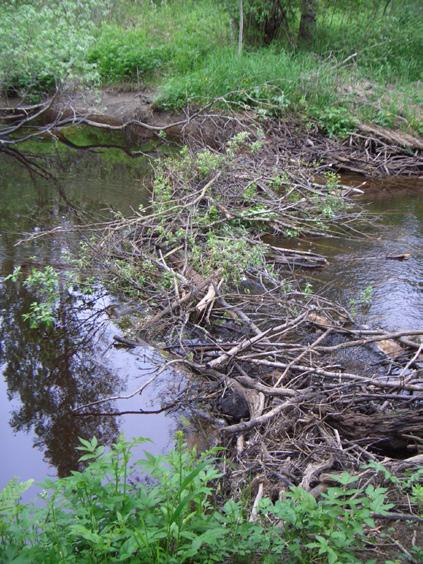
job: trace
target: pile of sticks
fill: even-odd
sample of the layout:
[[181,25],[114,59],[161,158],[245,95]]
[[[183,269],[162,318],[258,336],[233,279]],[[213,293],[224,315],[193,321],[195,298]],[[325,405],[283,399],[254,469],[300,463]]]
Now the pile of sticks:
[[[357,327],[345,309],[320,296],[305,291],[298,280],[296,268],[325,267],[325,257],[286,248],[287,233],[293,231],[312,236],[362,235],[356,225],[366,214],[345,204],[326,216],[322,206],[328,196],[328,186],[314,170],[277,151],[272,137],[261,140],[254,123],[243,124],[246,139],[229,158],[227,142],[207,150],[221,159],[221,164],[205,176],[198,173],[198,151],[184,157],[185,161],[161,161],[150,206],[130,218],[90,227],[92,233],[99,233],[96,244],[91,241],[93,261],[102,272],[144,301],[145,315],[138,330],[143,339],[160,339],[176,361],[201,377],[205,387],[210,386],[206,417],[237,463],[233,484],[247,483],[253,475],[270,488],[298,484],[311,490],[320,484],[320,475],[330,469],[357,468],[365,461],[420,457],[423,442],[423,388],[421,331],[394,333]],[[231,238],[231,227],[243,225],[243,243],[265,250],[265,263],[246,264],[236,281],[227,276],[230,257],[222,255],[220,264],[211,262],[209,238]],[[356,350],[358,362],[351,368],[339,353],[346,349]],[[341,184],[334,188],[337,197],[345,198],[345,188]],[[244,198],[254,184],[254,202]],[[263,141],[259,150],[251,151],[251,143]],[[166,286],[160,283],[164,276],[169,281]],[[234,123],[226,122],[233,133]],[[194,409],[193,414],[205,413]]]

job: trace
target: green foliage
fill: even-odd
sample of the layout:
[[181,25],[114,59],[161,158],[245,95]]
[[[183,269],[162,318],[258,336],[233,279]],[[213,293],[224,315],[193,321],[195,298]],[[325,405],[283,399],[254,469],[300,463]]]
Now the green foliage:
[[23,315],[24,319],[28,321],[31,328],[36,329],[41,325],[52,326],[54,322],[56,304],[59,298],[59,278],[57,273],[52,266],[47,266],[42,270],[32,269],[31,273],[25,280],[23,284],[26,288],[35,292],[41,301],[31,303],[29,312]]
[[369,78],[393,83],[399,80],[416,81],[422,78],[421,61],[423,57],[423,44],[421,36],[421,28],[423,20],[422,4],[417,0],[405,0],[401,2],[389,2],[379,0],[368,2],[345,0],[338,0],[334,2],[324,1],[321,9],[313,49],[323,55],[332,52],[341,60],[356,52],[358,67]]
[[204,149],[197,154],[196,159],[196,166],[201,176],[206,177],[212,172],[218,169],[222,161],[222,156],[207,149]]
[[351,315],[354,319],[356,317],[359,309],[367,311],[372,302],[374,291],[374,287],[370,284],[361,292],[357,298],[351,298],[349,301],[349,306]]
[[[23,282],[24,287],[35,294],[38,298],[38,301],[31,302],[28,313],[23,314],[23,318],[29,322],[31,328],[35,329],[43,325],[48,327],[54,324],[56,304],[59,298],[59,279],[58,274],[52,266],[47,266],[41,270],[33,268],[31,272]],[[21,267],[15,267],[14,271],[9,276],[5,277],[5,281],[10,281],[17,284],[21,279],[22,273]]]
[[[81,461],[88,465],[85,470],[54,481],[48,479],[43,483],[42,504],[22,504],[19,496],[31,486],[31,481],[21,484],[12,480],[0,495],[0,558],[2,562],[105,562],[176,563],[191,562],[206,563],[226,561],[276,563],[283,559],[293,562],[358,562],[354,554],[367,540],[366,527],[374,528],[373,512],[384,514],[392,506],[385,502],[385,489],[368,486],[364,489],[351,487],[355,479],[345,473],[338,477],[339,486],[330,488],[319,501],[299,487],[292,487],[283,498],[275,503],[265,497],[260,503],[257,522],[249,522],[248,500],[238,501],[229,499],[222,505],[218,504],[221,476],[216,464],[216,451],[199,454],[183,445],[182,434],[177,433],[177,447],[167,455],[152,455],[146,452],[143,460],[133,461],[132,449],[146,440],[138,439],[128,442],[122,438],[107,452],[94,438],[90,441],[81,439]],[[140,471],[149,476],[140,480]]]
[[266,499],[263,503],[266,510],[284,523],[284,536],[288,552],[295,562],[314,562],[323,561],[331,563],[359,562],[354,553],[354,548],[359,548],[366,539],[365,527],[375,527],[373,513],[385,514],[393,505],[385,502],[386,489],[368,486],[364,489],[351,487],[354,478],[345,473],[335,478],[339,481],[339,486],[329,488],[318,502],[309,492],[297,487],[292,487],[284,499],[272,505]]
[[336,0],[320,2],[317,30],[312,44],[299,48],[296,42],[301,4],[299,0],[286,0],[281,4],[285,12],[271,45],[262,46],[267,27],[278,26],[272,11],[277,3],[270,0],[244,0],[245,19],[247,39],[254,39],[239,57],[236,52],[238,1],[184,0],[161,1],[145,0],[65,0],[21,2],[8,0],[0,13],[0,87],[3,91],[27,93],[33,96],[50,89],[59,81],[99,83],[151,84],[158,89],[156,107],[168,110],[181,109],[189,102],[200,103],[221,95],[241,108],[251,108],[264,117],[279,117],[293,111],[317,121],[323,130],[332,136],[344,137],[356,127],[357,121],[373,121],[383,126],[423,131],[421,111],[422,95],[421,87],[423,48],[420,31],[423,20],[422,4],[416,0],[400,2]]
[[392,474],[383,464],[372,461],[366,467],[379,473],[387,484],[392,484],[401,496],[406,496],[409,502],[416,507],[417,511],[423,516],[423,488],[422,484],[423,476],[423,468],[407,470],[400,476]]
[[[240,58],[231,49],[223,48],[216,49],[205,59],[203,64],[184,74],[176,74],[168,79],[162,86],[155,106],[165,109],[175,109],[183,107],[187,102],[204,102],[210,98],[222,96],[228,101],[242,108],[253,108],[264,116],[282,116],[289,110],[300,110],[306,106],[318,106],[333,105],[337,97],[334,88],[334,78],[331,66],[320,61],[312,54],[300,52],[296,54],[284,50],[269,47],[246,53]],[[321,72],[315,73],[317,65]]]
[[102,79],[108,82],[153,79],[155,71],[159,70],[185,73],[197,67],[208,54],[220,44],[227,42],[228,19],[222,7],[206,0],[174,0],[170,2],[152,2],[148,0],[138,0],[135,6],[127,6],[127,11],[116,5],[113,12],[122,25],[107,25],[102,28],[95,46],[89,51],[88,60],[92,63],[96,63]]
[[312,111],[312,114],[316,119],[320,127],[331,137],[339,137],[343,138],[346,137],[354,131],[356,127],[356,122],[349,111],[345,108],[341,107],[335,107],[331,106],[326,108],[317,108]]
[[79,2],[75,0],[24,3],[12,0],[3,5],[0,17],[0,89],[10,94],[18,93],[34,95],[51,90],[55,84],[64,80],[74,80],[95,82],[98,76],[94,65],[88,62],[86,57],[89,46],[95,41],[96,26],[108,11],[110,4],[109,0],[90,0]]
[[248,270],[256,269],[265,265],[265,245],[251,244],[248,240],[248,233],[241,227],[224,227],[221,232],[208,232],[204,246],[195,245],[192,250],[192,262],[194,267],[205,275],[209,276],[220,269],[226,281],[233,284],[238,284]]
[[171,49],[166,45],[152,46],[144,30],[128,30],[123,33],[121,29],[116,26],[108,26],[103,29],[99,39],[93,48],[89,51],[88,61],[96,65],[102,79],[109,82],[115,82],[119,80],[144,80],[171,58]]

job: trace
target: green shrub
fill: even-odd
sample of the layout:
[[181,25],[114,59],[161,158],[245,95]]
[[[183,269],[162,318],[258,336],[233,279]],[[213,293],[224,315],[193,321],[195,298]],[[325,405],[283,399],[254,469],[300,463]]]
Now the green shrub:
[[264,497],[259,506],[257,522],[250,522],[248,503],[229,500],[219,506],[220,476],[215,460],[216,451],[199,455],[182,444],[182,433],[177,433],[177,448],[165,456],[156,456],[146,453],[144,460],[133,463],[131,457],[132,447],[146,440],[140,439],[129,442],[121,439],[108,452],[94,440],[81,440],[82,461],[88,464],[84,471],[71,473],[70,477],[44,481],[41,497],[44,504],[22,504],[19,497],[31,486],[32,480],[21,484],[12,480],[0,494],[0,561],[5,562],[70,562],[95,563],[116,561],[145,563],[222,562],[279,562],[283,559],[293,562],[359,562],[354,555],[366,539],[366,527],[374,527],[373,512],[384,513],[392,506],[385,503],[385,489],[368,486],[365,490],[351,487],[355,479],[345,473],[338,477],[339,486],[330,488],[320,501],[299,487],[292,487],[283,499],[274,503]]
[[74,0],[54,1],[47,3],[43,2],[23,3],[13,0],[2,6],[0,17],[0,89],[8,94],[23,93],[35,94],[45,92],[52,89],[56,83],[66,79],[93,82],[98,76],[95,67],[86,60],[87,49],[95,40],[96,25],[106,14],[110,4],[109,0],[88,0],[81,2]]
[[129,30],[123,33],[121,29],[115,26],[107,26],[103,30],[98,42],[90,51],[88,58],[88,62],[96,65],[102,79],[112,82],[128,79],[134,80],[147,77],[162,66],[170,59],[172,50],[168,45],[152,46],[148,38],[145,30]]

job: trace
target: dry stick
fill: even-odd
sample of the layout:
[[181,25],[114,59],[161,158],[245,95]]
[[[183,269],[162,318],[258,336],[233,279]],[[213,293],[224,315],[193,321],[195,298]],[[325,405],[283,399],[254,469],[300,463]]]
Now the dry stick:
[[323,334],[318,337],[312,344],[305,348],[301,354],[297,356],[294,360],[292,360],[279,378],[274,387],[278,387],[280,383],[285,377],[293,365],[298,363],[306,354],[313,350],[316,345],[327,337],[327,336],[331,331],[331,329],[327,329]]
[[[262,330],[254,323],[246,313],[236,306],[229,304],[225,299],[219,291],[217,296],[219,296],[217,301],[227,310],[228,315],[236,319],[240,319],[246,323],[256,335],[262,334]],[[265,342],[269,342],[265,339],[264,340]]]
[[[367,338],[338,344],[338,345],[318,347],[316,350],[323,352],[329,352],[336,351],[341,349],[364,345],[374,342],[385,340],[398,338],[408,336],[418,336],[423,335],[423,329],[418,331],[404,331],[392,333],[377,334],[377,335]],[[335,326],[333,329],[336,330]]]
[[209,278],[200,285],[196,287],[183,296],[182,298],[175,300],[164,309],[156,314],[148,321],[148,325],[152,325],[156,323],[165,316],[171,312],[185,303],[188,302],[194,297],[203,289],[207,287],[210,283],[211,279]]
[[[290,368],[302,372],[313,373],[331,378],[335,378],[339,379],[344,378],[368,384],[372,386],[383,388],[395,389],[399,388],[403,390],[416,391],[423,392],[423,386],[409,385],[403,385],[399,382],[392,383],[382,382],[378,380],[360,376],[359,375],[338,371],[340,372],[331,372],[317,367],[297,365],[294,365]],[[248,358],[249,363],[280,368],[286,368],[290,364],[273,361],[261,360]],[[244,360],[242,356],[239,360]]]
[[246,431],[258,425],[266,423],[281,413],[285,409],[293,405],[294,401],[293,400],[289,400],[277,406],[265,414],[253,419],[251,419],[248,421],[224,427],[220,431],[224,433],[231,434]]
[[247,388],[255,389],[257,391],[261,392],[266,395],[270,396],[287,397],[293,397],[297,395],[297,392],[291,389],[287,388],[277,387],[273,387],[267,386],[255,380],[247,375],[244,370],[242,370],[240,366],[237,365],[238,370],[242,371],[242,375],[236,377],[236,380],[242,385]]
[[328,469],[332,467],[334,463],[332,455],[329,459],[316,464],[310,463],[306,468],[301,482],[299,486],[308,491],[310,490],[310,485],[315,476],[320,475],[321,472]]
[[404,367],[399,375],[400,380],[403,376],[404,376],[406,372],[410,367],[417,359],[420,355],[421,352],[423,348],[423,343],[421,343],[418,349],[415,354],[410,360],[405,367]]
[[275,335],[281,332],[291,328],[306,318],[309,312],[307,311],[302,314],[290,322],[285,323],[273,328],[270,328],[250,339],[244,340],[227,352],[223,353],[222,355],[208,363],[207,366],[211,368],[215,368],[220,366],[239,353],[243,351],[262,339],[267,336]]
[[160,132],[180,126],[186,126],[193,120],[204,112],[208,108],[219,99],[217,98],[187,118],[165,125],[156,126],[137,120],[131,120],[117,125],[113,125],[92,120],[82,116],[77,116],[76,114],[72,117],[61,120],[60,125],[61,126],[77,123],[81,125],[86,125],[101,129],[114,130],[118,131],[123,130],[130,126],[137,126],[152,132]]
[[260,483],[258,488],[258,492],[254,501],[249,520],[250,522],[254,522],[257,521],[259,504],[263,496],[264,486],[263,488],[263,483]]

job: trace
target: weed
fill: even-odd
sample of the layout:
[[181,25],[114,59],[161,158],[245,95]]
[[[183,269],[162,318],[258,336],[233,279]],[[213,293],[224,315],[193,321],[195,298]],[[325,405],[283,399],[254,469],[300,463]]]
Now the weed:
[[204,149],[196,154],[196,166],[201,176],[206,177],[212,172],[219,168],[222,160],[222,156],[218,154],[214,153],[207,149]]
[[[216,450],[200,454],[184,446],[182,435],[179,431],[175,449],[166,455],[152,455],[146,452],[143,460],[133,461],[132,450],[135,445],[145,443],[145,438],[126,442],[122,437],[108,452],[95,440],[80,440],[81,461],[88,465],[84,470],[54,481],[46,480],[43,484],[42,505],[22,504],[19,497],[31,486],[32,481],[19,484],[13,480],[0,494],[0,557],[2,562],[24,561],[109,562],[113,560],[146,563],[220,562],[236,560],[242,562],[278,562],[284,559],[306,563],[324,560],[330,562],[356,562],[355,552],[368,540],[366,529],[375,527],[373,513],[383,514],[393,506],[385,501],[386,489],[368,486],[364,489],[353,486],[355,479],[346,473],[336,477],[339,486],[329,488],[319,501],[300,487],[291,487],[284,497],[275,503],[266,498],[261,501],[256,522],[249,522],[249,495],[238,501],[230,499],[220,507],[217,503],[221,475],[216,464]],[[148,473],[149,479],[139,479],[139,468]]]
[[304,296],[309,297],[311,297],[313,294],[313,288],[312,284],[308,283],[305,284],[303,291]]
[[320,127],[331,137],[346,137],[356,129],[356,123],[349,110],[342,107],[331,107],[325,108],[319,108],[312,110],[312,114],[316,119]]
[[364,305],[368,306],[371,304],[374,292],[374,289],[372,285],[368,285],[363,291],[361,295],[361,300]]

